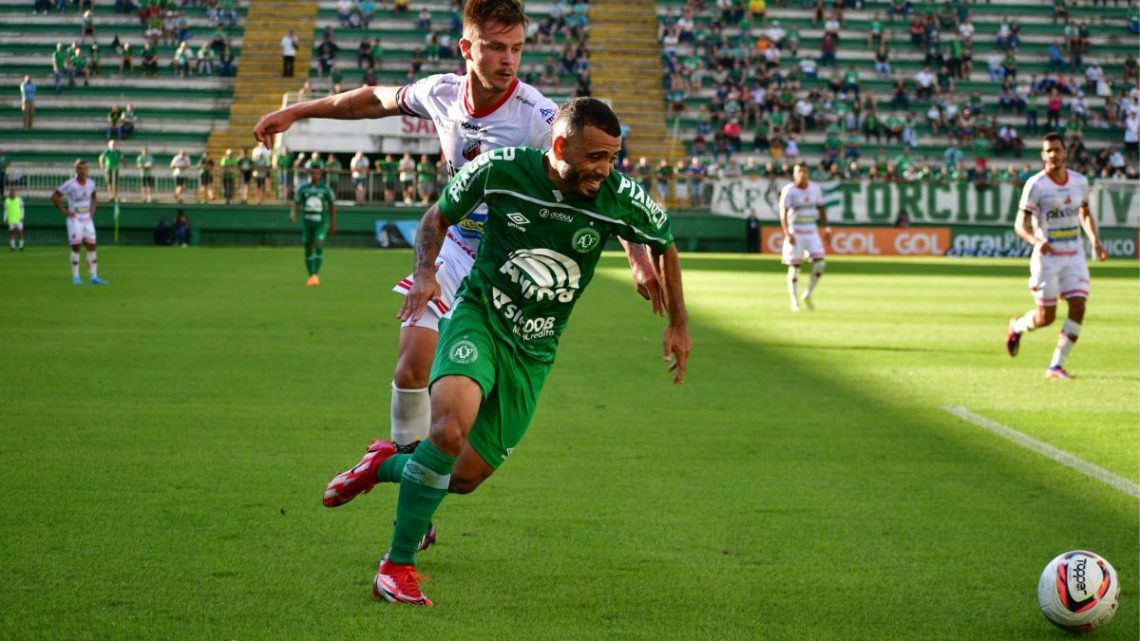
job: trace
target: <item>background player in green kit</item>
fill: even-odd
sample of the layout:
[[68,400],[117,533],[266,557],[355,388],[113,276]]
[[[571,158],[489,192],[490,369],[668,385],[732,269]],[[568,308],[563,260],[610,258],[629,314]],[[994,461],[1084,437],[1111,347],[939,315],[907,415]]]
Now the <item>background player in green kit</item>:
[[615,235],[650,247],[664,292],[669,320],[664,333],[664,354],[677,384],[683,382],[691,347],[678,257],[667,216],[637,181],[613,171],[620,148],[620,124],[610,108],[596,99],[582,98],[567,103],[553,120],[553,149],[504,148],[487,152],[464,166],[448,184],[438,203],[427,210],[417,235],[415,283],[398,315],[403,320],[418,320],[430,300],[439,300],[440,288],[434,276],[434,263],[448,226],[470,214],[482,201],[488,204],[484,241],[449,316],[444,318],[431,376],[431,435],[411,454],[398,454],[394,444],[384,441],[353,469],[343,491],[365,492],[377,481],[400,483],[396,525],[392,544],[373,581],[373,596],[397,603],[432,605],[419,587],[414,558],[431,519],[446,493],[471,493],[503,463],[525,435],[544,382],[554,360],[558,341],[575,304],[592,278],[606,240]]
[[323,246],[327,236],[336,233],[336,214],[335,197],[332,191],[322,180],[324,168],[315,166],[309,169],[311,180],[297,188],[289,219],[291,223],[295,222],[298,204],[303,208],[302,241],[304,245],[306,266],[309,276],[306,285],[312,287],[320,286],[319,272],[323,261]]

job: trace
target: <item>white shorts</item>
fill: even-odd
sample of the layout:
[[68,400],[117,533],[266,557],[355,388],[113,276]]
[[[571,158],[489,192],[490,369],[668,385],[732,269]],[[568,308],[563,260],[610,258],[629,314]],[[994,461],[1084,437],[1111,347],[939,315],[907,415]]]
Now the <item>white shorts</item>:
[[22,223],[10,224],[9,227],[9,232],[22,232],[24,228],[24,224]]
[[75,217],[71,217],[66,219],[69,240],[69,244],[76,245],[86,242],[94,245],[96,241],[96,235],[94,223],[91,219],[81,220]]
[[786,265],[797,266],[801,264],[805,251],[813,261],[825,258],[824,247],[817,228],[813,227],[809,230],[802,231],[796,230],[794,232],[796,241],[794,245],[785,237],[782,249],[782,263]]
[[1057,305],[1058,299],[1089,298],[1089,273],[1086,259],[1083,250],[1069,254],[1043,256],[1036,252],[1031,256],[1030,267],[1031,274],[1028,284],[1038,306],[1052,307]]
[[[456,295],[463,280],[470,271],[474,259],[467,254],[467,249],[447,236],[435,264],[437,281],[440,287],[442,304],[430,300],[420,320],[415,322],[414,326],[426,328],[438,332],[439,321],[448,314],[454,306]],[[392,290],[405,296],[409,293],[414,281],[413,275],[409,275],[397,283]],[[402,322],[401,327],[412,326],[411,320]]]

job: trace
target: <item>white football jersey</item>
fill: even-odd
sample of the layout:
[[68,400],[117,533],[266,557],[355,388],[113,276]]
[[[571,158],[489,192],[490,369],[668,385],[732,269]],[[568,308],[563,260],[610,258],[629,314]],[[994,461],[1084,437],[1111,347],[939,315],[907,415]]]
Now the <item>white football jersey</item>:
[[[474,112],[468,100],[467,85],[468,77],[451,74],[436,74],[403,86],[397,92],[397,105],[402,112],[410,116],[432,120],[437,130],[443,154],[448,164],[448,176],[454,176],[459,168],[483,152],[498,148],[523,146],[547,150],[552,144],[551,124],[559,107],[533,87],[516,79],[501,101],[483,112]],[[462,221],[448,229],[447,239],[460,245],[461,252],[445,243],[440,255],[443,260],[458,262],[456,269],[466,274],[481,242],[486,212],[485,204]]]
[[818,184],[809,181],[808,187],[801,189],[793,183],[788,183],[781,191],[779,201],[779,211],[792,210],[788,218],[788,223],[802,229],[815,226],[819,218],[819,209],[824,203],[822,191]]
[[1087,177],[1068,169],[1065,183],[1057,184],[1044,170],[1027,179],[1018,208],[1032,214],[1035,222],[1034,237],[1048,243],[1058,252],[1083,253],[1083,243],[1081,238],[1079,213],[1081,206],[1088,203],[1089,187]]
[[89,176],[84,183],[80,184],[76,178],[72,177],[57,189],[68,201],[68,209],[76,213],[76,221],[81,222],[88,222],[92,220],[92,201],[97,189],[93,178]]

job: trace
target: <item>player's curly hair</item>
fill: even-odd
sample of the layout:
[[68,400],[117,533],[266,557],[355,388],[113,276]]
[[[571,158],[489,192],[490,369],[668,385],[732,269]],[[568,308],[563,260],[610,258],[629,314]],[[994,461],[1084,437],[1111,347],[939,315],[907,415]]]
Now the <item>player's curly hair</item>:
[[464,38],[468,36],[468,29],[480,28],[488,21],[494,21],[511,28],[521,25],[525,30],[529,21],[521,3],[517,0],[468,0],[464,8],[463,21]]
[[552,129],[559,135],[564,135],[568,137],[580,132],[590,125],[614,137],[621,137],[621,127],[619,119],[607,104],[598,99],[586,97],[579,97],[566,102],[559,110],[552,124]]

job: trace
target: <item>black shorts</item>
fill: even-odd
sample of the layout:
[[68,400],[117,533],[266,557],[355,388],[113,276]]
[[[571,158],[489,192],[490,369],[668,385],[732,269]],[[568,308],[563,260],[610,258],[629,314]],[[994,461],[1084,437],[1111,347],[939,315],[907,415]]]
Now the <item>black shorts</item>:
[[252,171],[242,171],[241,174],[243,184],[250,184],[252,177]]
[[142,175],[142,186],[147,187],[153,188],[155,185],[155,179],[153,175]]
[[179,177],[175,177],[175,182],[176,186],[182,187],[185,186],[186,181],[186,177],[184,176],[177,176]]
[[200,185],[204,186],[208,186],[212,185],[213,181],[213,176],[211,173],[203,172],[200,176]]

